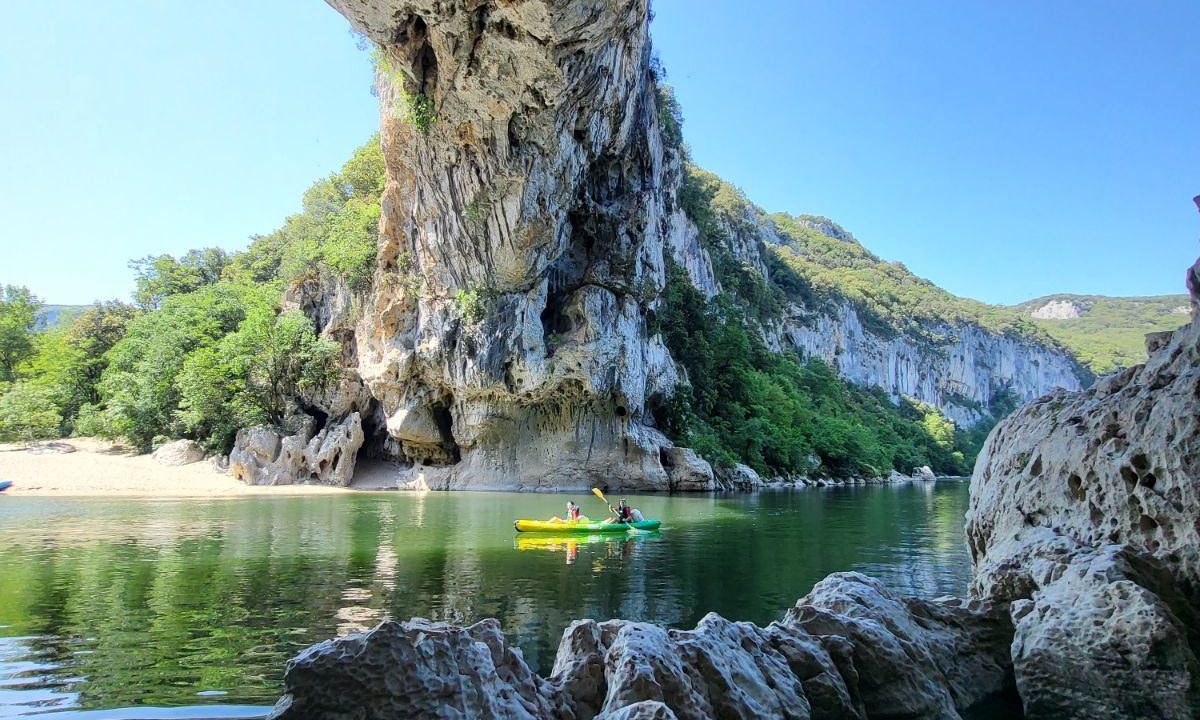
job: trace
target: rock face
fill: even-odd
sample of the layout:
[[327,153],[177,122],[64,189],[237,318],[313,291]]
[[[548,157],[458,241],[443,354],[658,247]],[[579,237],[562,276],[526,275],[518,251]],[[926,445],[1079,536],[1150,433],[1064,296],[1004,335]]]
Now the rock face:
[[[936,406],[959,425],[968,428],[990,413],[998,393],[1010,394],[1020,403],[1028,402],[1058,388],[1073,390],[1081,388],[1080,370],[1076,362],[1062,351],[1029,340],[991,332],[973,324],[928,323],[920,329],[920,337],[904,333],[886,335],[870,329],[852,302],[839,299],[815,308],[792,302],[781,319],[765,330],[767,343],[776,350],[789,350],[824,361],[844,378],[857,384],[880,387],[894,398],[908,397]],[[758,207],[746,202],[742,216],[722,226],[734,255],[766,277],[771,277],[766,256],[771,246],[787,246],[791,242]],[[692,282],[711,297],[720,289],[709,262],[696,262],[691,258],[708,255],[696,242],[694,229],[683,217],[676,235],[668,238],[676,261],[688,269]],[[829,237],[848,242],[856,242],[841,226],[822,218],[801,218],[796,221]]]
[[466,628],[419,620],[384,623],[369,632],[314,645],[289,662],[285,677],[285,691],[271,716],[277,720],[357,717],[366,720],[403,717],[539,718],[677,718],[681,720],[819,718],[861,720],[871,717],[960,718],[959,712],[986,697],[1012,687],[1007,647],[1013,635],[1003,613],[989,603],[932,602],[894,596],[872,579],[851,572],[827,577],[780,622],[762,628],[709,614],[692,630],[670,630],[640,622],[578,620],[565,630],[550,677],[541,678],[531,672],[517,651],[508,646],[496,622],[488,620]]
[[1200,716],[1200,678],[1195,655],[1200,633],[1195,611],[1200,603],[1200,525],[1195,521],[1200,500],[1200,325],[1195,322],[1166,337],[1149,338],[1149,362],[1104,378],[1088,391],[1054,393],[1017,411],[994,429],[975,465],[966,531],[976,569],[971,591],[978,596],[1011,602],[1015,631],[1013,658],[1017,684],[1029,718],[1191,718]]
[[[381,72],[382,139],[388,170],[375,286],[355,331],[356,365],[401,456],[416,461],[454,465],[445,488],[580,488],[598,483],[616,488],[666,489],[672,484],[659,452],[671,444],[648,425],[647,402],[672,392],[677,374],[661,339],[645,329],[665,279],[661,237],[679,172],[678,159],[663,154],[649,56],[646,2],[491,4],[335,1],[330,3],[379,46],[396,73]],[[431,100],[437,119],[423,129],[406,120],[405,103],[417,96]]]
[[1176,332],[1145,364],[1106,377],[1089,390],[1077,393],[1056,392],[1017,411],[994,430],[979,456],[973,477],[967,534],[984,590],[989,589],[994,575],[1024,549],[1025,543],[1015,542],[1035,528],[1047,528],[1090,547],[1117,542],[1160,560],[1190,587],[1200,588],[1200,530],[1194,522],[1200,489],[1200,327],[1196,322]]
[[197,462],[204,459],[205,455],[204,449],[197,443],[190,440],[182,439],[164,444],[153,452],[152,457],[159,463],[170,466],[180,466]]
[[1077,304],[1068,300],[1052,300],[1035,309],[1030,313],[1031,317],[1038,319],[1071,319],[1080,317],[1082,314],[1082,308]]

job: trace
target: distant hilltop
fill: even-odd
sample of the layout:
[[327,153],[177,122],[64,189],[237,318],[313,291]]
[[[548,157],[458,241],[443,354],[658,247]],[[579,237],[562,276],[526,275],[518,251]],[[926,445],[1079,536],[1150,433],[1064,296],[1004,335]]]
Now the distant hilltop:
[[79,315],[90,306],[86,305],[47,305],[43,306],[39,312],[39,318],[36,326],[36,330],[46,330],[71,320]]
[[1046,332],[1064,345],[1097,376],[1144,362],[1146,358],[1144,338],[1147,333],[1177,329],[1189,320],[1188,295],[1179,294],[1138,297],[1113,297],[1092,295],[1056,294],[1028,301],[1012,307],[1030,318]]

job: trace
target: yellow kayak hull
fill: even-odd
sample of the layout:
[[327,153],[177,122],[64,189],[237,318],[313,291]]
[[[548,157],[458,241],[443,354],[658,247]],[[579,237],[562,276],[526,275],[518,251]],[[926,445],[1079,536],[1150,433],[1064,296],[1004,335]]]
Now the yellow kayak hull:
[[657,530],[662,523],[656,519],[630,523],[574,522],[555,522],[539,520],[522,519],[514,522],[514,527],[519,532],[542,533],[577,534],[610,533],[620,533],[632,530]]

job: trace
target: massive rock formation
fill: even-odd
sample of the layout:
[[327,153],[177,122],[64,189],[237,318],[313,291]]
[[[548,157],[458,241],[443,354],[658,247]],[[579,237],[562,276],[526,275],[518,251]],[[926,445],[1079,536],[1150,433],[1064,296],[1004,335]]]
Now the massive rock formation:
[[[677,197],[684,171],[681,149],[664,141],[648,36],[647,0],[506,3],[328,0],[377,46],[383,147],[387,171],[375,276],[366,297],[354,297],[340,282],[329,278],[289,290],[289,301],[345,346],[350,402],[302,398],[314,419],[309,436],[350,421],[364,437],[361,449],[408,465],[397,485],[443,489],[577,489],[598,484],[615,489],[712,489],[722,482],[703,459],[674,446],[653,424],[653,410],[671,396],[680,377],[655,325],[668,257],[687,270],[693,282],[710,296],[721,288],[708,253]],[[928,328],[936,347],[901,335],[885,338],[866,329],[849,302],[818,309],[794,304],[764,331],[771,346],[823,358],[850,380],[938,405],[964,426],[981,419],[998,390],[1010,390],[1026,401],[1055,386],[1079,387],[1072,362],[1057,350],[969,326]],[[282,452],[285,446],[309,446],[307,436],[248,445],[248,433],[235,449],[233,467],[250,482],[331,481],[317,459]],[[766,245],[783,241],[756,208],[727,232],[731,253],[767,278]]]
[[[380,48],[382,135],[388,170],[376,279],[354,337],[356,366],[401,457],[420,463],[454,464],[454,472],[439,474],[445,488],[579,488],[590,484],[667,489],[672,485],[661,455],[672,446],[647,420],[647,403],[672,392],[677,373],[660,337],[646,331],[664,281],[662,241],[680,164],[661,147],[647,31],[647,3],[641,2],[477,4],[337,0],[332,4]],[[431,103],[433,122],[413,122],[412,103]],[[706,471],[689,457],[688,483]]]
[[1017,411],[993,430],[976,464],[966,530],[975,565],[973,594],[1011,603],[1016,632],[1013,651],[1016,680],[1029,718],[1190,718],[1200,716],[1200,669],[1196,656],[1200,634],[1195,610],[1200,604],[1200,525],[1196,521],[1200,498],[1200,322],[1173,332],[1148,335],[1149,362],[1104,378],[1088,391],[1054,393]]
[[363,720],[405,717],[536,718],[552,719],[629,718],[861,719],[883,717],[959,718],[962,710],[1012,688],[1008,649],[1013,633],[1001,608],[988,603],[918,600],[894,596],[871,578],[848,572],[824,579],[780,621],[763,628],[709,614],[692,630],[669,630],[642,622],[579,620],[565,629],[550,677],[535,676],[492,619],[464,628],[421,620],[383,623],[371,631],[317,644],[290,661],[285,676],[285,692],[271,716],[277,720],[343,718],[350,709]]

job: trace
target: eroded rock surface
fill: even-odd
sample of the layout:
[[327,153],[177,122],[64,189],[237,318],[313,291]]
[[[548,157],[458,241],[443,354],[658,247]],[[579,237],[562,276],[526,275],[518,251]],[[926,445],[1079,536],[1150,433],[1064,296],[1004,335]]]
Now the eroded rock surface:
[[931,602],[893,596],[876,581],[853,572],[827,577],[781,621],[763,628],[709,614],[692,630],[672,630],[641,622],[579,620],[565,629],[550,677],[542,678],[530,672],[519,652],[508,646],[494,620],[463,628],[420,620],[404,623],[386,622],[369,632],[315,645],[290,661],[285,676],[286,693],[271,716],[278,719],[356,717],[365,720],[400,717],[623,718],[835,719],[860,720],[870,717],[959,718],[961,709],[1011,686],[1007,649],[1012,634],[1003,614],[989,603]]
[[355,411],[338,423],[327,425],[316,432],[306,430],[294,435],[281,437],[276,431],[261,427],[242,429],[237,435],[234,447],[229,456],[229,471],[241,481],[256,485],[281,485],[302,482],[341,486],[347,486],[351,483],[358,453],[365,440],[360,416]]
[[1195,615],[1200,593],[1200,524],[1196,523],[1200,484],[1200,325],[1194,322],[1171,334],[1148,337],[1148,363],[1115,373],[1084,392],[1056,392],[1017,411],[993,430],[975,466],[966,531],[976,569],[971,591],[977,596],[1010,602],[1016,635],[1012,649],[1016,681],[1028,718],[1192,718],[1200,716],[1200,678],[1195,657],[1200,628]]
[[1029,567],[1019,556],[1029,544],[1020,540],[1034,528],[1046,528],[1089,547],[1119,543],[1163,561],[1190,595],[1200,586],[1200,529],[1195,522],[1200,490],[1200,325],[1194,323],[1176,332],[1145,364],[1110,375],[1085,392],[1056,392],[1018,410],[993,431],[982,451],[975,467],[967,526],[968,539],[978,571],[977,586],[984,594],[992,594],[996,567]]

